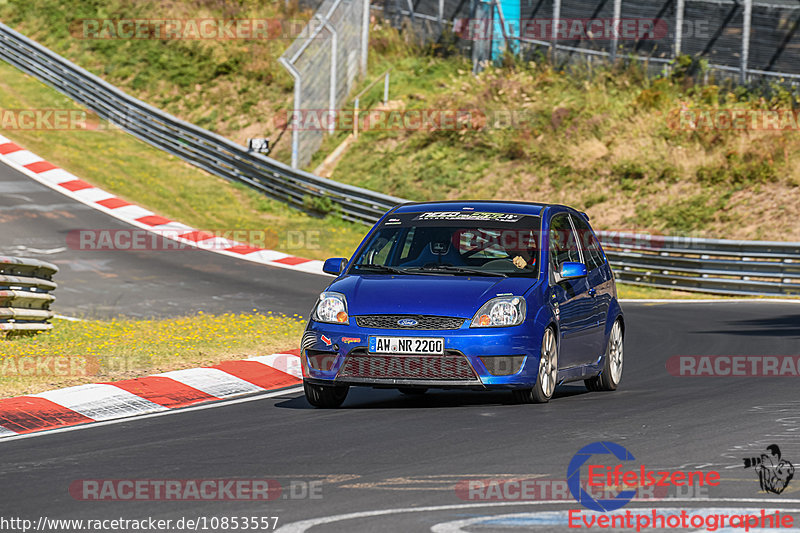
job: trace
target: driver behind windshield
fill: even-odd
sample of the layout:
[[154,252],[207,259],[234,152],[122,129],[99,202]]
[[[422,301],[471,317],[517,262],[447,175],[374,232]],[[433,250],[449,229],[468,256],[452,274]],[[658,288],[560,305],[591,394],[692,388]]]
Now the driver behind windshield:
[[535,238],[531,232],[526,235],[519,232],[516,246],[507,250],[508,255],[513,258],[512,263],[519,269],[534,268],[536,263],[536,249]]
[[[417,266],[440,265],[463,266],[464,262],[457,246],[453,246],[453,230],[445,227],[436,227],[432,228],[418,228],[414,237],[414,251],[418,253],[415,258],[403,263],[403,266]],[[409,257],[414,257],[413,251]]]

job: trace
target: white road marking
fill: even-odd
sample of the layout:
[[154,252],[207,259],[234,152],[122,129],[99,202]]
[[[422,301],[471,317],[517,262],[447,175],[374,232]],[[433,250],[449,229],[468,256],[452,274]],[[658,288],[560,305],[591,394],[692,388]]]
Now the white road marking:
[[54,315],[54,318],[57,319],[74,322],[86,321],[84,319],[62,315]]
[[49,391],[30,396],[43,398],[81,414],[96,421],[102,421],[162,411],[168,408],[159,405],[118,387],[106,384],[87,384]]
[[60,247],[49,249],[42,249],[32,248],[22,245],[18,245],[10,249],[15,250],[14,254],[15,253],[23,253],[28,252],[33,254],[42,255],[51,255],[62,252],[68,249],[65,247]]
[[27,150],[20,150],[3,155],[11,161],[23,167],[32,163],[43,161],[41,157]]
[[82,430],[134,421],[138,420],[185,413],[189,412],[228,406],[237,404],[244,403],[303,392],[302,386],[293,388],[256,395],[248,397],[177,409],[171,409],[166,411],[129,417],[125,418],[65,427],[43,431],[6,437],[0,439],[0,443],[15,440],[42,437],[54,434]]
[[271,367],[275,369],[298,378],[302,380],[302,373],[300,359],[298,356],[291,354],[271,354],[273,355],[259,356],[247,359],[249,361],[255,361]]
[[[356,512],[305,520],[287,524],[278,529],[275,533],[303,533],[316,526],[349,520],[407,513],[431,512],[480,508],[484,507],[499,508],[513,506],[535,506],[557,504],[565,504],[564,500],[544,500],[542,501],[507,502],[492,502],[421,507],[413,507]],[[787,504],[800,504],[800,499],[772,499],[742,498],[705,498],[701,499],[681,498],[669,499],[669,502],[708,503],[724,502],[731,503]],[[633,502],[652,502],[652,500],[640,500],[634,499]],[[800,509],[795,509],[791,511],[800,511]]]
[[221,370],[212,368],[192,368],[183,370],[172,371],[159,374],[155,376],[169,378],[199,390],[217,398],[225,399],[246,394],[260,392],[264,389]]
[[[79,178],[60,168],[38,173],[32,171],[24,166],[26,159],[34,156],[35,161],[43,161],[39,157],[25,150],[0,155],[0,161],[32,179],[82,204],[107,214],[132,226],[153,232],[154,228],[147,224],[138,221],[137,219],[155,214],[139,206],[132,205],[111,209],[94,202],[86,199],[93,195],[86,189],[78,191],[69,191],[58,184],[79,179]],[[238,244],[228,240],[215,241],[212,247],[208,241],[201,243],[181,239],[177,241],[187,243],[195,248],[258,264],[279,268],[304,272],[330,278],[335,277],[322,272],[323,261],[310,260],[294,265],[275,262],[269,262],[270,253],[264,256],[259,252],[243,255],[239,253],[226,251],[225,248],[229,248]],[[14,142],[0,135],[0,145]],[[265,250],[263,251],[279,254],[281,259],[288,256],[282,252]],[[158,230],[154,230],[156,234],[162,235]],[[178,229],[185,225],[179,223]]]
[[[431,527],[431,533],[470,533],[464,529],[473,526],[497,526],[503,529],[523,529],[528,530],[535,526],[569,526],[569,511],[547,511],[543,512],[535,512],[480,516],[440,523]],[[753,514],[758,515],[762,509],[744,508],[656,508],[662,516],[679,516],[682,511],[690,512],[694,515],[706,517],[713,514],[720,515]],[[609,517],[624,515],[629,511],[634,512],[637,508],[625,508],[604,514]],[[768,508],[769,512],[778,511],[782,512],[797,513],[800,509],[784,508]],[[717,533],[729,531],[741,531],[742,528],[732,529],[726,527],[716,529]],[[775,531],[771,529],[752,528],[749,532]],[[600,514],[587,511],[588,516],[597,516]],[[799,531],[796,527],[785,531]],[[648,507],[640,511],[651,511]],[[698,531],[707,531],[702,528]]]

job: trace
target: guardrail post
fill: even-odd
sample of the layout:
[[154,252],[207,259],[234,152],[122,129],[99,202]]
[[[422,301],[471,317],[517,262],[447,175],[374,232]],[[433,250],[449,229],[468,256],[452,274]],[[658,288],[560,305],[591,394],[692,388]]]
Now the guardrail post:
[[412,0],[407,0],[407,3],[410,14],[410,19],[411,17],[412,25],[415,21],[415,15],[414,6]]
[[619,44],[619,33],[621,14],[621,0],[614,0],[613,9],[613,36],[611,46],[611,60],[612,64],[616,62],[617,56],[617,51]]
[[681,55],[683,32],[685,5],[685,0],[677,0],[676,9],[676,20],[674,50],[674,59]]
[[390,71],[387,71],[385,76],[384,85],[384,89],[383,102],[384,106],[388,105],[389,90],[390,78]]
[[288,61],[282,57],[278,60],[289,72],[294,79],[294,95],[293,112],[291,117],[287,122],[287,127],[292,127],[292,144],[291,167],[297,169],[299,165],[299,129],[297,126],[296,121],[299,116],[302,97],[302,77],[298,70]]
[[353,130],[354,139],[358,139],[359,131],[359,118],[360,98],[356,97],[354,104],[354,132]]
[[557,29],[561,16],[561,0],[553,0],[553,13],[551,42],[552,40],[551,51],[551,60],[553,64],[557,64],[558,58],[558,53],[557,49],[558,45],[558,33]]
[[334,26],[330,22],[328,18],[318,15],[319,20],[330,32],[332,37],[331,52],[330,79],[329,98],[329,113],[328,117],[329,123],[328,130],[329,134],[334,134],[336,125],[336,95],[338,68],[338,32]]
[[370,11],[370,0],[363,0],[364,4],[363,5],[362,30],[361,41],[361,51],[360,74],[362,78],[367,75],[368,65],[368,51],[370,27],[371,12]]
[[743,28],[742,35],[741,67],[740,70],[740,80],[742,84],[747,83],[748,79],[747,71],[749,58],[750,42],[752,15],[752,0],[744,0]]

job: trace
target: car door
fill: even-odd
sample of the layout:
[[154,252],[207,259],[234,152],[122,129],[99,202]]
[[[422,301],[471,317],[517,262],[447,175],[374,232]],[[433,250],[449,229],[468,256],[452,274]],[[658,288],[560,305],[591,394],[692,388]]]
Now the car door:
[[566,280],[560,279],[559,273],[564,262],[582,262],[576,235],[567,213],[557,213],[551,218],[549,233],[550,298],[554,313],[557,319],[560,335],[559,368],[568,368],[585,364],[586,354],[592,350],[591,328],[594,318],[594,302],[589,293],[589,288],[586,277]]
[[598,241],[587,220],[581,215],[572,214],[571,218],[575,228],[584,263],[587,268],[587,283],[593,306],[587,351],[581,360],[583,365],[597,362],[605,348],[605,325],[609,309],[613,296],[613,285],[609,270],[605,268],[605,259]]

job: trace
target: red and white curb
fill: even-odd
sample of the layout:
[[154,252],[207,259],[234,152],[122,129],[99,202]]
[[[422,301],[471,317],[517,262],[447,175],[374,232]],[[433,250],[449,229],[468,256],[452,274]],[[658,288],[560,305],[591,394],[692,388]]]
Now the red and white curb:
[[228,361],[209,367],[172,371],[145,377],[114,382],[82,385],[30,395],[0,400],[0,439],[19,435],[65,427],[159,413],[203,403],[229,399],[251,394],[278,390],[302,383],[299,349],[286,352],[242,360]]
[[264,249],[222,238],[206,231],[201,231],[178,222],[167,219],[139,206],[132,204],[86,182],[45,160],[8,139],[0,134],[0,160],[38,182],[82,203],[144,230],[151,231],[176,242],[221,254],[271,266],[324,275],[322,271],[322,262],[293,256],[273,250]]

